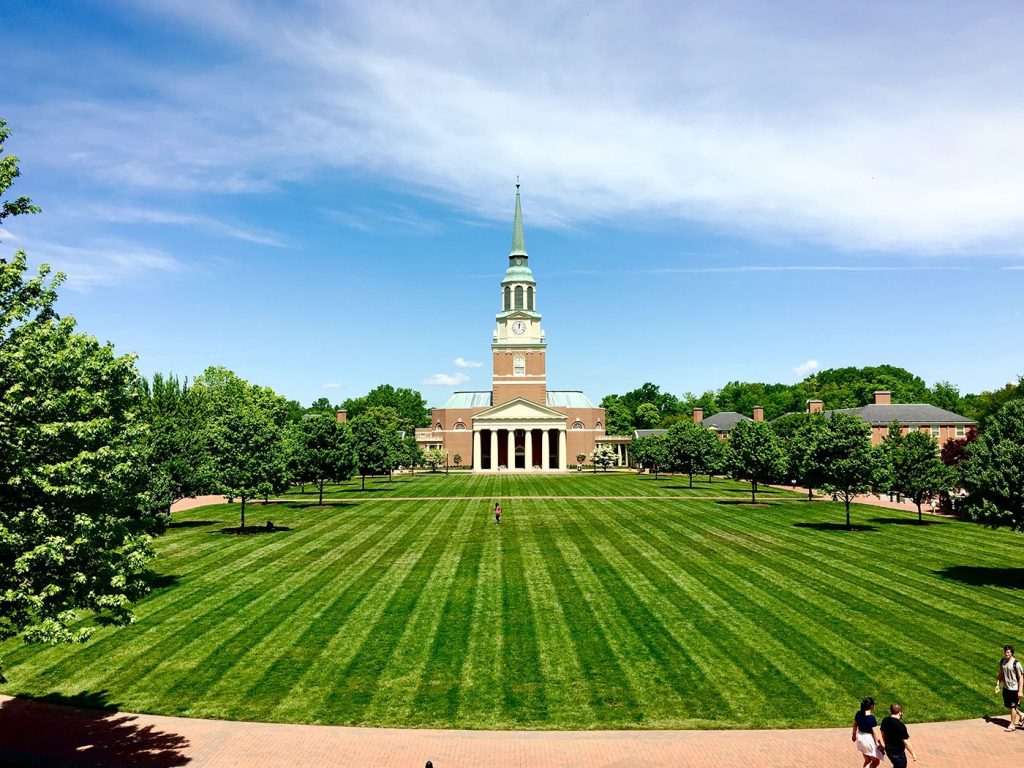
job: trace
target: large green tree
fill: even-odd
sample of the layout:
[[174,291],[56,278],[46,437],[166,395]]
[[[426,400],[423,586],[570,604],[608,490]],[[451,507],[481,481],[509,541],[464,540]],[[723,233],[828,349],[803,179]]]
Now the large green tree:
[[1024,400],[1011,400],[990,418],[987,426],[978,438],[967,446],[965,459],[959,465],[960,477],[968,496],[966,502],[967,511],[975,521],[994,527],[1007,526],[1018,531],[1024,531]]
[[689,478],[689,487],[693,487],[694,474],[709,473],[715,469],[720,453],[721,441],[712,430],[691,422],[679,422],[670,427],[664,439],[667,466],[674,472],[685,472]]
[[929,434],[915,430],[904,435],[900,430],[891,428],[883,442],[880,461],[886,468],[880,474],[888,480],[885,490],[903,495],[914,503],[918,512],[918,521],[922,521],[922,505],[924,501],[952,488],[955,483],[953,473],[940,459],[938,445]]
[[142,394],[143,411],[149,426],[150,455],[149,460],[156,486],[167,510],[177,500],[212,492],[215,488],[212,457],[209,453],[205,430],[206,407],[203,389],[190,386],[187,380],[180,380],[175,376],[156,373],[150,382],[141,378],[139,384]]
[[756,503],[757,485],[778,482],[783,476],[786,470],[786,456],[780,441],[768,423],[743,420],[737,423],[730,434],[727,451],[727,465],[731,475],[736,479],[751,482],[752,502]]
[[211,366],[196,381],[194,385],[202,390],[206,409],[206,437],[215,483],[219,491],[228,497],[240,499],[240,530],[244,532],[246,505],[249,500],[268,497],[271,492],[286,490],[288,483],[289,448],[286,438],[285,426],[290,420],[291,409],[288,401],[268,388],[250,384],[227,369]]
[[391,407],[374,407],[367,410],[352,420],[352,430],[355,442],[358,470],[361,477],[362,488],[365,489],[365,479],[367,475],[390,474],[402,461],[405,454],[400,426],[400,415]]
[[324,488],[327,482],[336,482],[348,480],[354,472],[356,463],[355,447],[349,423],[338,423],[335,415],[321,412],[308,414],[302,419],[289,425],[291,469],[306,482],[312,482],[318,489],[318,504],[323,505]]
[[663,436],[652,435],[638,438],[632,441],[629,448],[632,461],[637,465],[655,473],[657,477],[666,460],[666,454]]
[[[132,621],[131,604],[147,591],[147,565],[153,557],[150,539],[167,525],[147,469],[148,434],[133,356],[117,356],[112,347],[78,331],[74,319],[59,317],[54,307],[62,275],[50,279],[46,265],[30,278],[24,253],[19,251],[10,260],[0,257],[0,639],[21,635],[26,641],[51,643],[85,641],[92,630],[79,624],[80,610],[92,612],[108,623],[123,625]],[[17,158],[1,155],[9,130],[0,120],[0,196],[5,195],[18,173]],[[38,210],[26,197],[0,203],[0,220]]]
[[373,408],[387,407],[393,409],[398,417],[399,429],[412,434],[417,427],[430,427],[430,413],[426,401],[418,391],[408,388],[397,388],[387,384],[382,384],[361,397],[348,399],[340,406],[347,411],[348,420],[353,420]]
[[804,473],[834,498],[845,502],[846,528],[851,530],[850,506],[855,496],[867,492],[871,487],[875,474],[875,454],[871,446],[869,425],[856,416],[834,412],[827,421],[827,427],[812,435],[814,440],[806,454]]

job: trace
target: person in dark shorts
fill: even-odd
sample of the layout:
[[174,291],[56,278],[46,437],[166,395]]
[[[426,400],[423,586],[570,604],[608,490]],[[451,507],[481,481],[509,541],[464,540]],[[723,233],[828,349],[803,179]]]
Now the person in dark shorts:
[[916,756],[909,744],[909,735],[906,725],[902,722],[903,710],[902,705],[893,702],[890,706],[890,715],[884,718],[880,725],[880,731],[883,738],[883,748],[894,768],[906,768],[908,752],[916,763]]
[[885,754],[879,745],[880,733],[874,713],[875,702],[870,696],[862,700],[860,710],[856,713],[853,725],[852,740],[856,745],[864,760],[862,768],[877,768]]
[[997,693],[1002,689],[1003,703],[1010,713],[1010,722],[1005,731],[1010,732],[1016,728],[1020,718],[1019,709],[1024,681],[1024,671],[1019,661],[1015,659],[1013,646],[1004,645],[1004,656],[1001,661],[995,689]]
[[501,510],[500,504],[496,502],[494,508],[494,512],[495,520],[496,524],[500,524],[502,511]]

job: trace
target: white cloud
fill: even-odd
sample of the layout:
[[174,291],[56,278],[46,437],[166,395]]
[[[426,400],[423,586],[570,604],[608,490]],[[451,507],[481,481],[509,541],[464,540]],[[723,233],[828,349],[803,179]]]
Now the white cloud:
[[[23,139],[24,154],[78,167],[109,182],[134,187],[243,193],[263,191],[310,173],[342,168],[387,178],[486,216],[507,218],[513,174],[523,174],[526,215],[534,223],[556,226],[591,221],[637,222],[655,216],[700,223],[757,238],[799,238],[847,248],[922,253],[1020,253],[1024,205],[1024,108],[1017,97],[1024,8],[945,4],[929,10],[926,21],[912,4],[849,6],[760,3],[601,5],[560,1],[524,14],[478,6],[469,14],[461,4],[370,3],[262,4],[258,14],[240,0],[210,0],[201,15],[174,0],[155,0],[145,6],[218,39],[233,63],[197,61],[193,70],[126,67],[151,96],[147,101],[60,100],[32,109],[36,146]],[[275,93],[274,109],[267,110],[266,93]]]
[[67,207],[76,215],[95,220],[119,223],[163,224],[191,228],[260,245],[279,247],[286,247],[283,239],[278,233],[239,226],[209,216],[158,209],[129,206],[88,204]]
[[342,388],[342,385],[339,383],[327,383],[322,385],[322,388],[328,390],[338,390]]
[[482,367],[482,362],[472,361],[467,360],[461,357],[457,357],[454,361],[455,366],[461,368],[478,368]]
[[451,375],[443,373],[437,373],[423,380],[423,384],[429,386],[456,386],[469,381],[469,377],[462,373],[456,373]]
[[794,373],[801,377],[805,377],[820,370],[820,365],[818,361],[812,358],[792,368]]
[[97,241],[87,246],[69,246],[46,242],[32,242],[28,248],[34,261],[49,263],[55,271],[65,272],[67,278],[67,287],[84,291],[103,286],[118,286],[157,276],[166,277],[183,271],[186,267],[173,256],[161,250],[129,242],[111,241]]

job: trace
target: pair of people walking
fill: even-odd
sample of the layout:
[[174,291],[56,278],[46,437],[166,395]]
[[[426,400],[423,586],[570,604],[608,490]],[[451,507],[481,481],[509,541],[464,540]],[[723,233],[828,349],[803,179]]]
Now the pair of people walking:
[[890,704],[890,714],[879,724],[874,714],[875,702],[870,696],[861,701],[861,708],[855,715],[852,734],[852,739],[863,756],[863,768],[876,768],[887,755],[894,768],[906,768],[908,753],[916,763],[917,759],[909,743],[909,732],[902,721],[903,709],[899,703]]
[[495,524],[501,524],[501,517],[502,511],[499,503],[495,502],[494,508]]

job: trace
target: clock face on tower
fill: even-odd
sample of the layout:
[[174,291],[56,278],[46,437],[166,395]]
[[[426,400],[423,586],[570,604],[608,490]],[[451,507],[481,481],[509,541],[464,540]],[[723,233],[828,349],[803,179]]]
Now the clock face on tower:
[[511,328],[512,332],[517,335],[522,335],[526,330],[526,324],[520,320],[512,323]]

